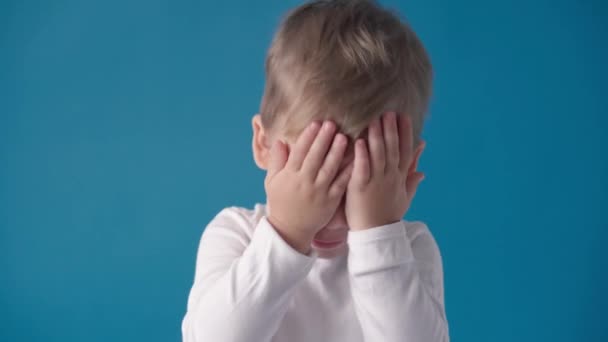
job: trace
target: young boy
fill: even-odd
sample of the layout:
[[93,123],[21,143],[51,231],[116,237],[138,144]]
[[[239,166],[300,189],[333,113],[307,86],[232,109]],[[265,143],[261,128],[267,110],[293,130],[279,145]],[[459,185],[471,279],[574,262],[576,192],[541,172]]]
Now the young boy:
[[443,271],[439,248],[424,222],[402,220],[424,174],[416,170],[424,145],[420,134],[431,91],[431,66],[424,48],[414,32],[395,15],[371,1],[312,1],[291,11],[277,31],[266,59],[266,85],[260,111],[253,119],[253,153],[256,164],[268,172],[265,180],[266,204],[256,204],[253,209],[229,207],[221,211],[207,226],[200,241],[194,281],[182,325],[183,340],[187,342],[315,342],[319,341],[378,342],[450,341],[444,304]]

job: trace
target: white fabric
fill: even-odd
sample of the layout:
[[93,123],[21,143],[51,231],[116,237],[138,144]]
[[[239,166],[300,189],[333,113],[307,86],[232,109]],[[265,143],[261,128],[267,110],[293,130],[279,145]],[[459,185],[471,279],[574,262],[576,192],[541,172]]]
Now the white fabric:
[[201,236],[196,263],[194,283],[189,294],[186,313],[182,323],[183,342],[416,342],[449,341],[448,323],[445,315],[442,262],[438,246],[426,225],[419,221],[403,221],[358,232],[348,231],[347,253],[332,259],[321,259],[314,249],[308,256],[298,252],[285,242],[266,219],[266,204],[256,204],[253,210],[237,207],[224,208],[208,225]]

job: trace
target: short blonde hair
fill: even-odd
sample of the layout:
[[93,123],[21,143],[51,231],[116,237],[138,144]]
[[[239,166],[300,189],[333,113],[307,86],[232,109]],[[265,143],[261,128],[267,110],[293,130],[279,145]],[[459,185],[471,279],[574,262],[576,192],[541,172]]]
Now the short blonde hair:
[[279,127],[288,137],[292,137],[313,120],[332,119],[341,131],[351,138],[356,138],[362,133],[372,119],[389,110],[412,117],[415,141],[419,142],[423,121],[427,111],[432,87],[432,68],[428,54],[414,31],[394,13],[369,0],[319,0],[306,3],[290,11],[283,19],[274,37],[265,61],[266,82],[260,110],[263,127],[270,130]]

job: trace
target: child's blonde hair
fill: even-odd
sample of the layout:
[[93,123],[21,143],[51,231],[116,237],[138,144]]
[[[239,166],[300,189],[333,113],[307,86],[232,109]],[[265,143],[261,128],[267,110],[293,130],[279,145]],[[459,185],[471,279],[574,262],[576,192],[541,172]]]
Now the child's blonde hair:
[[263,126],[269,130],[281,128],[286,136],[293,137],[313,120],[331,119],[336,122],[341,131],[352,138],[358,137],[372,119],[389,110],[412,116],[415,141],[419,141],[424,117],[428,106],[432,84],[432,67],[426,51],[415,32],[394,13],[379,6],[374,0],[319,0],[309,2],[294,9],[287,14],[276,33],[268,52],[265,63],[266,81],[260,112]]

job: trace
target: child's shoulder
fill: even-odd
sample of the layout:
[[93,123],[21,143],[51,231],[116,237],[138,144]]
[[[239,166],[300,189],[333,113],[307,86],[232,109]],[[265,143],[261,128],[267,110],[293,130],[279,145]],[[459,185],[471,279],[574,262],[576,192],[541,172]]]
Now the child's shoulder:
[[216,215],[213,220],[227,220],[235,222],[236,221],[244,221],[239,223],[251,224],[255,224],[265,215],[266,209],[266,205],[259,203],[255,203],[252,208],[243,207],[239,206],[230,206],[226,207],[221,210]]
[[265,204],[257,203],[252,208],[248,208],[239,206],[228,206],[219,211],[208,224],[205,230],[214,230],[216,229],[238,231],[246,236],[251,237],[254,229],[260,220],[266,213],[266,208]]

